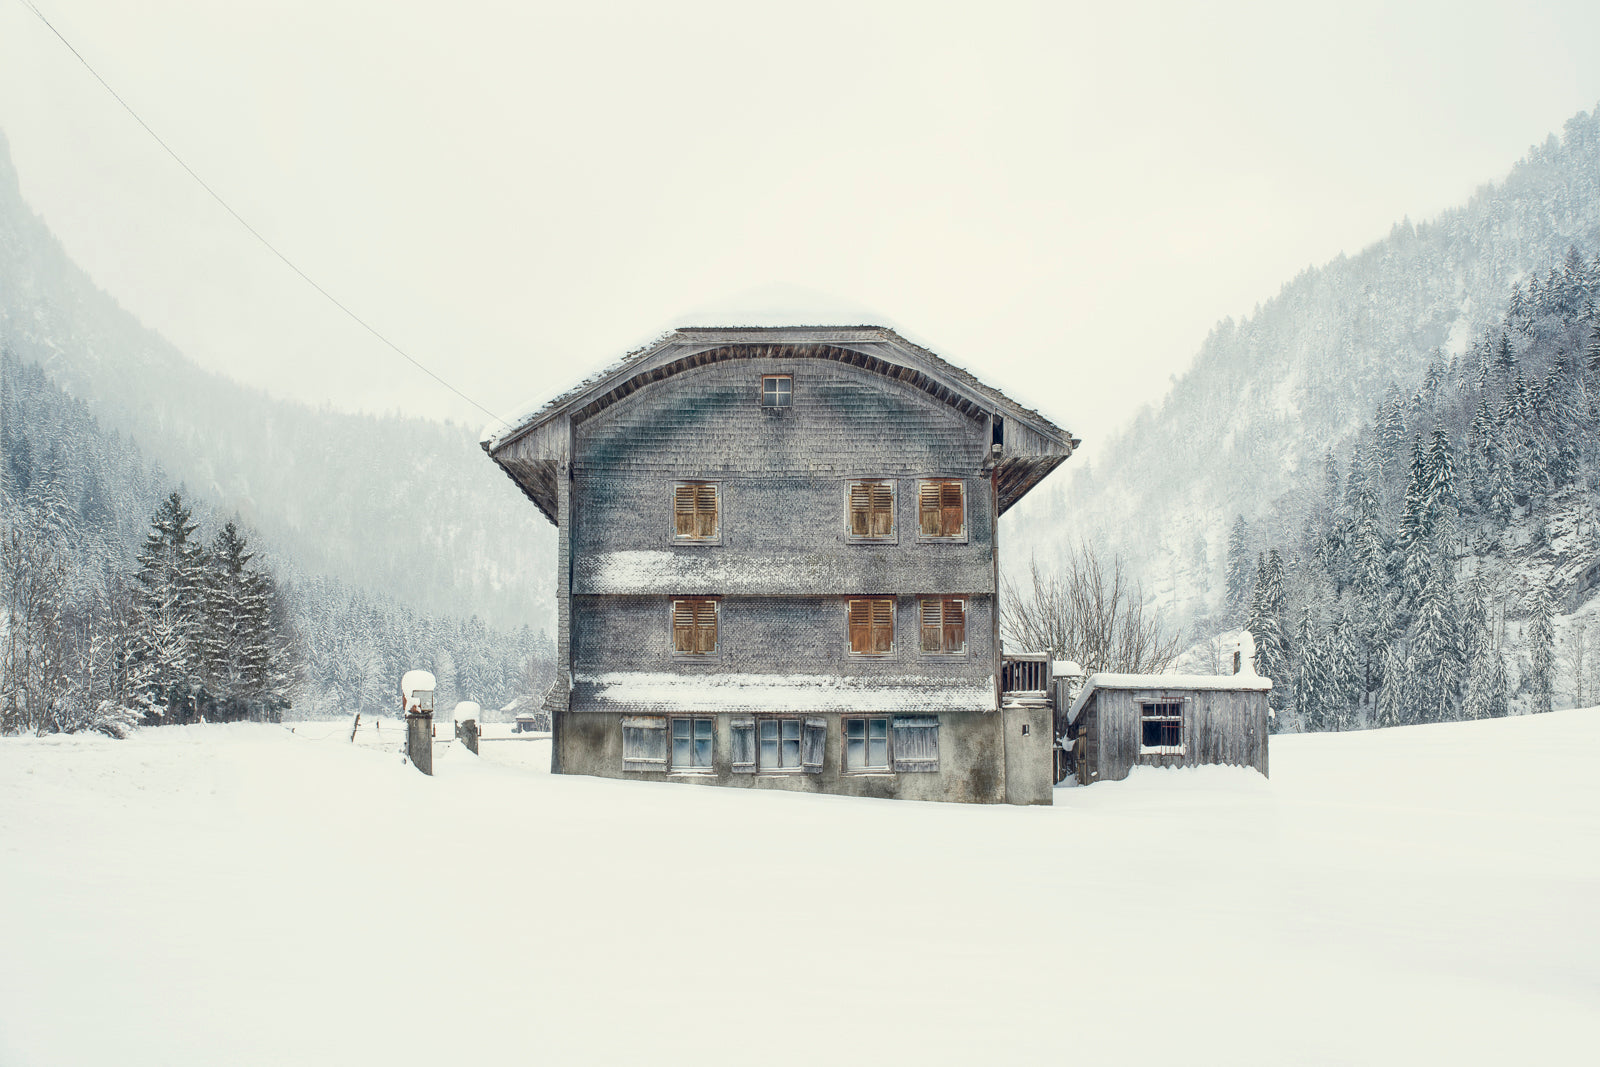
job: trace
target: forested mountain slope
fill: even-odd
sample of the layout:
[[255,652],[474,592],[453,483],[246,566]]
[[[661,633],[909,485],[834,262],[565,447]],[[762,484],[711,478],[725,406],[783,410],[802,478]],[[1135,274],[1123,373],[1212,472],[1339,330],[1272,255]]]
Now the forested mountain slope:
[[38,364],[67,391],[88,403],[103,427],[137,437],[147,454],[173,477],[244,519],[305,574],[321,575],[431,611],[477,616],[497,626],[548,625],[555,586],[553,531],[483,455],[473,429],[412,417],[351,415],[280,400],[201,370],[94,285],[23,201],[4,140],[0,136],[0,347],[22,362]]
[[[1599,112],[1580,114],[1516,165],[1502,183],[1482,189],[1465,206],[1418,225],[1398,223],[1388,238],[1357,254],[1305,271],[1243,322],[1222,321],[1204,343],[1194,365],[1161,403],[1112,440],[1087,442],[1069,474],[1045,485],[1013,513],[1007,556],[1011,566],[1035,553],[1047,562],[1065,545],[1084,537],[1122,554],[1175,623],[1183,624],[1221,609],[1228,528],[1237,515],[1256,519],[1287,493],[1318,494],[1326,452],[1349,436],[1394,387],[1410,390],[1433,360],[1461,354],[1482,329],[1500,321],[1515,286],[1561,265],[1573,245],[1586,261],[1600,246],[1600,116]],[[1062,367],[1062,381],[1071,382],[1071,366]]]

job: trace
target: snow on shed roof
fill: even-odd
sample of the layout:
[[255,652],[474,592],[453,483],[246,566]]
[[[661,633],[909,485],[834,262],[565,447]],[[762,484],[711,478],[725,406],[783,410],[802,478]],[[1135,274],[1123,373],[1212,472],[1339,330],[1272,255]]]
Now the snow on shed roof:
[[1074,703],[1067,719],[1075,722],[1090,696],[1099,689],[1137,690],[1152,689],[1156,690],[1255,691],[1271,691],[1272,683],[1269,678],[1252,675],[1200,675],[1096,673],[1088,677],[1083,689]]

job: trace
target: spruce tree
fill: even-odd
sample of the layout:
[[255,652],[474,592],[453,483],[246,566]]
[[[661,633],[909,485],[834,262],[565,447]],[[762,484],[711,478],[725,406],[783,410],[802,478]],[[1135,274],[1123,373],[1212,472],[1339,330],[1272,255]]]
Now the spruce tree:
[[1555,660],[1553,619],[1555,611],[1547,582],[1539,581],[1536,585],[1532,610],[1532,619],[1528,634],[1531,658],[1531,667],[1527,682],[1534,695],[1534,712],[1539,713],[1552,711]]
[[148,718],[158,723],[187,722],[198,716],[201,694],[198,680],[204,665],[201,638],[204,621],[204,553],[192,538],[197,526],[176,490],[157,508],[143,549],[139,555],[135,601],[136,620],[132,655],[146,681],[138,698]]
[[1455,603],[1451,593],[1450,571],[1447,564],[1437,563],[1430,570],[1419,597],[1418,612],[1407,659],[1407,670],[1415,685],[1413,699],[1417,721],[1430,722],[1446,721],[1457,717],[1455,700],[1460,681],[1462,658]]
[[1247,528],[1243,515],[1239,513],[1230,532],[1227,551],[1227,571],[1226,582],[1227,610],[1230,617],[1236,617],[1244,606],[1251,582],[1250,563],[1247,542]]

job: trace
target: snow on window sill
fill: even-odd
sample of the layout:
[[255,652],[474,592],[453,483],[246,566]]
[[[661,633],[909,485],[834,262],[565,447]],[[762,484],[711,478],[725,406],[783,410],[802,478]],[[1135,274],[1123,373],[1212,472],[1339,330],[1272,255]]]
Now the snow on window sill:
[[1140,751],[1140,755],[1185,755],[1186,751],[1184,746],[1150,746],[1142,745]]

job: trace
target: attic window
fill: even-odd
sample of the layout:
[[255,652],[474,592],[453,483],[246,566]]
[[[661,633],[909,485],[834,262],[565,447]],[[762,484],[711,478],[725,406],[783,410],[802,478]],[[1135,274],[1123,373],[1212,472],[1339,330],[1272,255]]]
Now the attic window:
[[848,537],[864,540],[891,540],[894,536],[894,483],[886,480],[852,481],[847,489]]
[[881,655],[892,653],[894,633],[894,599],[852,599],[847,602],[849,649],[852,654]]
[[683,599],[673,601],[672,610],[673,652],[678,655],[707,655],[716,653],[718,644],[718,601],[710,599]]
[[928,654],[959,654],[965,652],[965,601],[961,599],[923,599],[921,603],[921,651]]
[[1182,716],[1183,706],[1181,702],[1160,702],[1156,703],[1141,703],[1141,754],[1158,754],[1182,755],[1184,751],[1182,732],[1183,720]]
[[792,377],[787,375],[779,376],[764,376],[762,380],[762,407],[767,408],[789,408],[792,402]]
[[958,479],[931,479],[920,482],[918,502],[919,522],[919,537],[931,539],[964,539],[966,535],[964,482]]
[[720,536],[719,505],[719,486],[714,482],[681,482],[676,484],[674,502],[675,540],[681,542],[715,543]]

